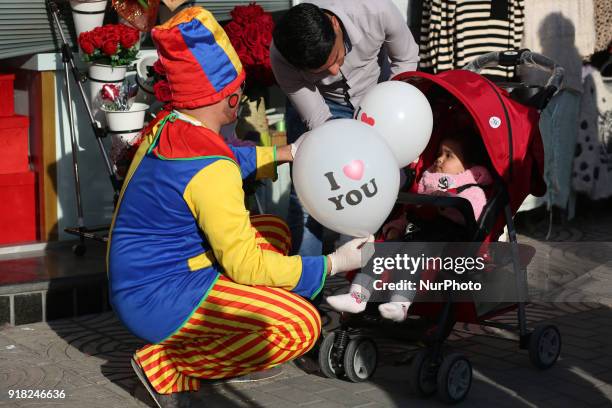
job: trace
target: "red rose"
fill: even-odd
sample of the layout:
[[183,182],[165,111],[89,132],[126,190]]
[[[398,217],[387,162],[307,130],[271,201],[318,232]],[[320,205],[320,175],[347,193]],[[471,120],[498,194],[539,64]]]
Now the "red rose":
[[96,48],[93,43],[90,39],[89,37],[83,36],[83,34],[82,33],[79,37],[79,44],[82,50],[87,54],[93,54]]
[[254,60],[256,64],[261,64],[263,60],[264,62],[265,56],[265,50],[262,46],[253,47],[250,51]]
[[140,38],[138,33],[131,32],[127,32],[125,33],[124,33],[120,40],[121,46],[126,49],[130,49],[132,47],[138,42]]
[[230,21],[229,23],[225,25],[224,29],[226,33],[232,42],[233,42],[234,39],[242,37],[243,33],[243,27],[235,21]]
[[244,33],[243,39],[246,47],[251,51],[260,44],[260,37],[261,36],[259,26],[255,23],[251,23],[246,26]]
[[242,53],[238,54],[240,59],[242,63],[245,68],[251,65],[255,64],[255,60],[252,54],[252,52],[245,48],[244,47],[244,51]]
[[103,37],[104,42],[108,41],[112,41],[119,42],[121,38],[121,37],[118,32],[113,31],[109,31],[105,33]]
[[93,35],[91,36],[96,36],[100,37],[105,35],[106,31],[103,27],[95,27],[90,33]]
[[95,28],[91,33],[91,40],[96,48],[101,49],[104,42],[104,32],[103,30],[99,30],[99,28]]
[[92,42],[95,48],[100,49],[101,49],[104,43],[104,37],[98,35],[94,35],[93,37],[92,35]]
[[272,39],[272,31],[266,30],[265,30],[261,32],[260,40],[260,44],[264,47],[269,49]]
[[272,17],[270,13],[265,13],[259,17],[258,21],[257,21],[260,26],[261,24],[262,29],[266,31],[272,32],[274,28],[274,22]]
[[264,14],[264,11],[262,7],[258,5],[253,2],[247,6],[242,6],[243,9],[242,12],[246,20],[253,21],[256,19],[260,16]]
[[238,24],[242,25],[245,21],[245,17],[242,11],[243,6],[236,6],[230,13],[232,20]]
[[111,56],[117,53],[118,46],[118,42],[117,41],[107,40],[103,45],[102,49],[103,53],[107,55],[107,56]]
[[131,31],[133,29],[128,26],[124,24],[118,24],[119,31],[120,31],[122,35],[127,33]]
[[232,41],[232,45],[238,56],[242,58],[242,55],[248,53],[248,52],[245,45],[243,41],[239,37],[239,39]]
[[119,25],[114,25],[110,24],[110,25],[105,26],[105,32],[107,35],[120,36],[121,36],[121,30]]
[[245,24],[249,22],[253,21],[258,17],[264,13],[264,9],[252,2],[249,6],[236,6],[230,13],[233,20],[240,24]]
[[160,59],[158,59],[153,65],[153,69],[155,73],[161,76],[167,75],[166,74],[165,68],[164,68]]
[[168,102],[172,100],[172,95],[171,91],[168,81],[162,80],[155,83],[153,88],[156,99],[161,102]]
[[126,25],[120,25],[120,32],[122,36],[137,36],[139,37],[140,32],[136,29],[128,26]]

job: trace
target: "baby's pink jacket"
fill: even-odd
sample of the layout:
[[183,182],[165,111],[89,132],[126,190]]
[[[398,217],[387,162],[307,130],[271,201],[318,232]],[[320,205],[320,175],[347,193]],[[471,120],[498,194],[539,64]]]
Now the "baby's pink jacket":
[[[457,188],[468,184],[478,184],[484,186],[492,183],[492,178],[488,170],[482,166],[475,166],[459,174],[433,173],[427,169],[422,175],[418,184],[417,192],[421,194],[434,195],[449,195],[461,197],[467,199],[471,204],[474,211],[474,218],[478,220],[487,200],[484,192],[482,188],[474,186],[466,189],[459,193],[455,192]],[[455,222],[463,224],[464,220],[460,213],[454,208],[441,209],[441,214]]]

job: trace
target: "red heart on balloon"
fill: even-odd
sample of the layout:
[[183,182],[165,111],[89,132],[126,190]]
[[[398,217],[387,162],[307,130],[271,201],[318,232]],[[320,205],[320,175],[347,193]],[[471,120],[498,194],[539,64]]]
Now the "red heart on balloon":
[[375,124],[375,120],[373,117],[369,117],[365,112],[361,114],[361,121],[371,126],[374,126]]

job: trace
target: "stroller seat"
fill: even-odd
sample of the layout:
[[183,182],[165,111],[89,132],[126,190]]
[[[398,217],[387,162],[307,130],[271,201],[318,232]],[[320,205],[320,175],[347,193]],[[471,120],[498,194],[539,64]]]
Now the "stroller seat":
[[481,186],[485,191],[487,198],[487,202],[481,213],[479,219],[475,221],[473,210],[470,202],[464,198],[452,196],[438,196],[428,195],[406,192],[399,193],[397,203],[403,204],[426,205],[439,208],[444,207],[449,208],[453,208],[460,212],[465,222],[464,228],[465,232],[461,234],[464,241],[479,242],[484,240],[493,230],[499,219],[499,216],[509,201],[507,190],[504,184],[501,180],[495,180],[491,185]]

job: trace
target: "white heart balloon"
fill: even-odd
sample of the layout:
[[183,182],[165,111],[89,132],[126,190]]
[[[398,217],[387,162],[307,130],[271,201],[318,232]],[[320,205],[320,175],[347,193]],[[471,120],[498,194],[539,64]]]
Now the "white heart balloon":
[[297,152],[293,165],[293,180],[299,199],[310,215],[326,227],[340,233],[360,237],[364,237],[376,232],[388,216],[396,201],[399,188],[399,169],[393,153],[381,137],[369,126],[351,119],[337,119],[329,122],[311,131],[306,135]]
[[419,157],[429,142],[433,126],[433,116],[431,107],[425,95],[417,88],[407,83],[400,81],[387,81],[374,86],[363,96],[354,118],[371,126],[385,139],[394,153],[399,166],[405,167]]

